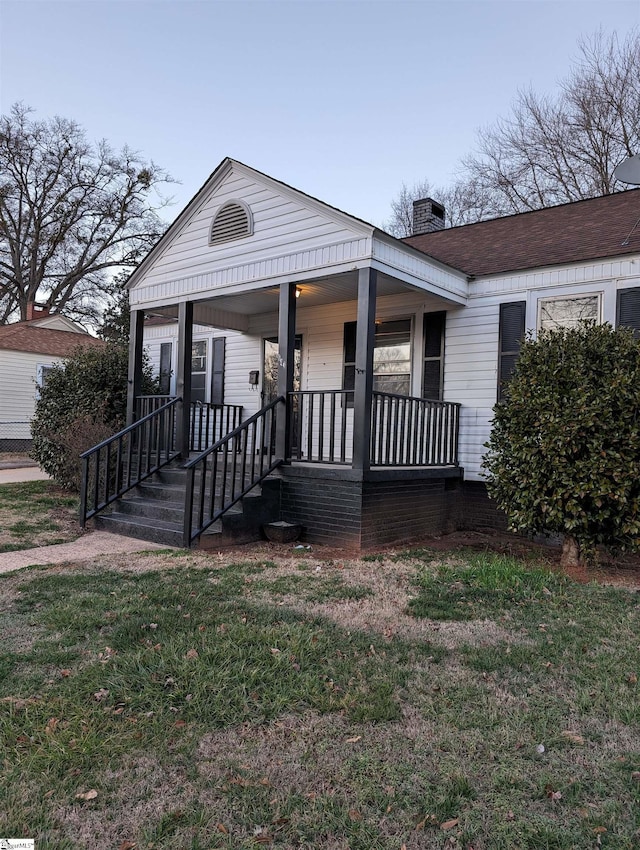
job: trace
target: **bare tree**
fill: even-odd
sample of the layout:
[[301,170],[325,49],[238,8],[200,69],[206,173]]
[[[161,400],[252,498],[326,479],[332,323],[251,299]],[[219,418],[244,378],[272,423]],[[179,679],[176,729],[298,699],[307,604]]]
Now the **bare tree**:
[[[15,103],[8,115],[0,117],[0,325],[15,317],[26,319],[28,303],[38,301],[48,308],[81,320],[94,320],[100,312],[100,296],[110,290],[109,270],[132,268],[157,240],[165,228],[156,211],[168,201],[156,193],[162,185],[172,181],[166,172],[127,148],[116,153],[105,140],[91,146],[78,123],[59,117],[43,121],[32,120],[30,108]],[[150,201],[156,196],[156,208]]]
[[411,235],[413,224],[413,204],[415,200],[431,197],[445,207],[446,219],[446,226],[452,227],[477,221],[486,216],[487,196],[472,180],[467,183],[458,182],[447,188],[433,187],[427,178],[409,187],[404,183],[399,193],[391,202],[391,217],[381,225],[387,232],[399,238]]
[[[579,56],[555,97],[538,95],[531,90],[519,91],[508,118],[499,118],[493,125],[478,131],[478,151],[463,160],[459,180],[448,190],[434,190],[432,197],[444,204],[447,211],[447,225],[452,226],[607,194],[626,188],[612,178],[614,169],[623,159],[640,151],[640,32],[635,30],[622,41],[614,34],[606,36],[601,32],[579,43]],[[404,187],[392,205],[391,233],[408,236],[411,223],[397,213],[398,204],[408,211],[418,195]],[[426,184],[416,184],[416,190]]]

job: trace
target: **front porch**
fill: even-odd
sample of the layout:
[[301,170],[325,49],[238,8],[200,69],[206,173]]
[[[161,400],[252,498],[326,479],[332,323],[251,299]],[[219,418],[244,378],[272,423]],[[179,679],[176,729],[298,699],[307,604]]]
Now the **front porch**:
[[[121,432],[85,453],[81,508],[82,524],[107,510],[126,515],[113,530],[189,547],[194,545],[221,546],[227,541],[212,538],[210,528],[251,498],[256,509],[256,494],[269,487],[268,514],[253,511],[253,528],[235,517],[233,542],[244,542],[259,535],[261,523],[282,520],[303,525],[306,540],[361,548],[440,532],[450,527],[451,496],[447,495],[463,473],[457,463],[459,405],[373,392],[368,447],[364,464],[357,465],[352,448],[358,442],[348,426],[349,393],[339,389],[318,393],[290,392],[244,420],[240,406],[192,403],[187,407],[180,397],[140,396],[134,400],[135,421]],[[147,520],[135,522],[130,517],[142,506],[143,484],[163,477],[171,483],[167,492],[152,492],[152,503],[141,513]],[[188,409],[187,454],[180,451],[179,422]],[[284,455],[278,454],[278,437],[285,433]],[[170,515],[158,499],[175,501]],[[170,467],[174,470],[169,477],[161,471]]]

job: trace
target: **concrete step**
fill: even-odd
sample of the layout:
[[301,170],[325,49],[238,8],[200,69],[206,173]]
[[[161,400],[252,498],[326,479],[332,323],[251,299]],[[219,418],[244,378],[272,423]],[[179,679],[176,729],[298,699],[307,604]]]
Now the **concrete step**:
[[95,526],[100,529],[122,535],[175,547],[182,547],[183,543],[182,537],[183,533],[182,526],[178,524],[148,517],[139,517],[117,512],[113,512],[109,514],[98,514],[94,519]]
[[[182,546],[186,473],[180,468],[167,467],[112,504],[111,510],[96,516],[95,526],[121,534],[174,546]],[[250,542],[262,539],[262,525],[279,519],[279,491],[280,483],[278,479],[260,484],[231,508],[199,538],[199,548],[217,549],[236,543]],[[197,500],[193,512],[196,520],[199,504]],[[208,509],[209,495],[207,491],[205,505]],[[217,493],[216,506],[221,504]]]

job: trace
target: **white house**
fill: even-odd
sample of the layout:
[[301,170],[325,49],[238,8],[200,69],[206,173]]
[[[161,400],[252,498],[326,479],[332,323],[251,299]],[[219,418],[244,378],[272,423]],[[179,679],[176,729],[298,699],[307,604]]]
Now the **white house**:
[[31,445],[30,422],[33,416],[39,389],[45,383],[48,370],[65,359],[80,345],[101,345],[105,343],[88,335],[81,327],[64,316],[36,310],[30,305],[27,321],[0,326],[0,450],[27,451]]
[[[264,435],[256,452],[270,456],[264,479],[277,483],[277,518],[303,525],[308,539],[364,547],[496,519],[482,484],[482,457],[499,388],[509,378],[524,331],[572,322],[581,316],[640,328],[640,194],[639,190],[445,230],[443,208],[429,198],[415,204],[413,236],[402,240],[231,159],[225,159],[131,277],[132,345],[130,384],[130,421],[168,402],[176,404],[176,450],[185,458],[193,451],[206,453],[192,460],[187,513],[200,501],[199,517],[184,524],[191,541],[228,509],[207,503],[221,476],[207,449],[233,427],[256,416]],[[163,398],[138,399],[143,344],[164,381]],[[235,457],[245,436],[234,436]]]

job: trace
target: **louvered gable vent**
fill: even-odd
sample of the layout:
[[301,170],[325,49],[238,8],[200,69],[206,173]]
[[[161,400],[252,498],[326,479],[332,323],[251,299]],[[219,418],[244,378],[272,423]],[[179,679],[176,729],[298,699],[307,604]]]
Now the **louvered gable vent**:
[[213,221],[210,234],[209,244],[213,245],[246,237],[253,234],[253,225],[250,210],[244,203],[237,201],[229,201],[218,210]]

